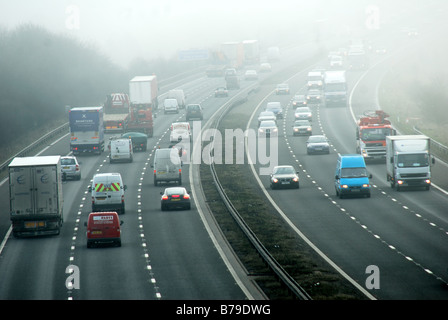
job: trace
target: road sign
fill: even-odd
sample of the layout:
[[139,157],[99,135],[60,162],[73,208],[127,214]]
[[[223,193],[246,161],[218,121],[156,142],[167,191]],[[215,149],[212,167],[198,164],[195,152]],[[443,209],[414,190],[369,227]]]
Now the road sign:
[[192,50],[180,50],[178,54],[179,60],[184,61],[188,61],[205,60],[209,59],[209,51],[206,49],[196,49]]

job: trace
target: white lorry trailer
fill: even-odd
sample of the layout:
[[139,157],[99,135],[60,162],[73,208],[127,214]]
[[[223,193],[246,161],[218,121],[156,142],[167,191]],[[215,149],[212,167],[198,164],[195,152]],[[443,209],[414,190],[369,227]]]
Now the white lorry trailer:
[[430,148],[430,139],[424,135],[399,135],[395,136],[386,136],[386,163],[387,179],[390,183],[392,188],[396,187],[398,191],[403,187],[424,187],[429,190],[431,183],[431,164],[435,163],[433,157],[431,161]]
[[12,232],[15,237],[24,236],[30,236],[54,234],[59,234],[63,221],[63,206],[62,175],[60,161],[60,156],[39,156],[35,157],[15,157],[9,165],[10,218],[12,223]]

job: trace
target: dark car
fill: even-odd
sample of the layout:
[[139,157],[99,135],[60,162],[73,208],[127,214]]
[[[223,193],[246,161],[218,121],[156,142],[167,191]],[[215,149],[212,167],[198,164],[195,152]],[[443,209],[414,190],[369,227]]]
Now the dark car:
[[188,104],[186,107],[186,121],[188,121],[191,119],[198,119],[203,120],[203,113],[202,108],[200,104]]
[[127,138],[131,139],[133,145],[133,149],[136,150],[146,151],[147,149],[147,145],[148,135],[141,132],[127,132],[122,135],[122,138]]
[[308,138],[308,139],[306,143],[307,145],[307,154],[322,153],[329,154],[330,152],[330,146],[327,138],[323,135],[313,135]]
[[169,187],[171,188],[166,188],[164,192],[161,192],[162,197],[161,198],[161,210],[163,211],[167,210],[171,208],[181,208],[185,209],[190,210],[191,206],[191,201],[190,196],[188,192],[185,188],[181,187]]
[[299,179],[298,172],[295,171],[293,166],[289,165],[285,165],[281,166],[275,166],[271,174],[270,179],[270,185],[271,189],[283,187],[290,187],[299,188]]

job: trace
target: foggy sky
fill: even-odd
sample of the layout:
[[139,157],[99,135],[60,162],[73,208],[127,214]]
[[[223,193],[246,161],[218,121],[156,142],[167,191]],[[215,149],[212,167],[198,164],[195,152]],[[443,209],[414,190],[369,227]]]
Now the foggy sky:
[[240,41],[248,39],[257,39],[269,44],[286,39],[300,38],[301,31],[312,29],[316,21],[331,20],[338,21],[342,28],[346,22],[345,16],[350,15],[363,19],[364,9],[371,1],[346,0],[219,0],[67,0],[0,0],[0,27],[13,28],[24,23],[31,23],[42,26],[51,31],[60,34],[67,34],[92,45],[120,65],[126,66],[134,59],[138,57],[145,59],[176,56],[178,50],[197,49],[208,49],[228,41]]

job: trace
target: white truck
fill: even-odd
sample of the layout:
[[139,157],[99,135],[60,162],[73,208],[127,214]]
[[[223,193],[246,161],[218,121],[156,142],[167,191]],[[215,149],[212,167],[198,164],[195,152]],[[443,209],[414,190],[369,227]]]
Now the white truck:
[[386,163],[387,179],[390,183],[392,188],[396,187],[398,191],[402,187],[424,187],[429,190],[431,183],[431,164],[434,164],[434,157],[431,161],[430,148],[430,139],[424,135],[399,135],[395,136],[386,136]]
[[326,107],[335,106],[347,106],[347,91],[346,72],[338,70],[336,71],[326,71],[324,75],[324,97]]
[[15,237],[43,235],[54,234],[58,235],[63,222],[63,206],[62,175],[60,161],[60,156],[38,156],[34,157],[15,157],[9,165],[10,218],[12,223],[12,232]]

